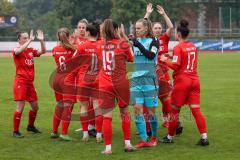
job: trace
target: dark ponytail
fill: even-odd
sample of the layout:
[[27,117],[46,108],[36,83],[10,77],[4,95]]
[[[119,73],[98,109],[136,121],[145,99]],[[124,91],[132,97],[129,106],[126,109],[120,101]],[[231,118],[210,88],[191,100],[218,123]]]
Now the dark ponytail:
[[112,39],[116,39],[119,38],[116,33],[116,31],[118,28],[118,24],[111,19],[106,19],[103,24],[102,31],[103,36],[107,41]]
[[183,39],[187,38],[187,36],[188,36],[190,31],[188,27],[189,26],[189,22],[187,20],[183,19],[179,22],[179,23],[177,27],[177,32],[180,32],[182,36]]
[[97,37],[98,40],[100,37],[100,22],[96,21],[93,22],[87,25],[86,30],[87,31],[89,32],[92,37]]

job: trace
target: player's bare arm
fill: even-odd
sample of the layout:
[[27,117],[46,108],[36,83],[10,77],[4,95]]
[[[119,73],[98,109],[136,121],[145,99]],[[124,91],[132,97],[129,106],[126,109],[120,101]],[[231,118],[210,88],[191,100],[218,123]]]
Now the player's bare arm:
[[23,45],[19,45],[21,46],[17,48],[14,50],[15,55],[18,55],[22,53],[29,45],[35,38],[34,33],[33,35],[33,30],[30,31],[30,35],[29,38],[27,34],[23,36],[25,37],[22,37],[28,39]]
[[166,13],[164,9],[161,5],[157,5],[157,12],[162,16],[163,16],[164,19],[166,23],[168,28],[166,32],[169,37],[170,37],[173,31],[174,27],[170,19]]

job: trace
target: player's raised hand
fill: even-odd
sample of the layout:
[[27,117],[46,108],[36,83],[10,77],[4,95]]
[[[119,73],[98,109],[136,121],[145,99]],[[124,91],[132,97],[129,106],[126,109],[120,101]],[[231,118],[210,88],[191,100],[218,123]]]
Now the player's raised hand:
[[165,11],[161,5],[157,5],[157,12],[161,15],[165,15]]
[[41,41],[45,40],[44,39],[44,34],[42,30],[37,30],[37,39]]
[[30,33],[30,37],[29,37],[32,42],[35,38],[35,36],[33,32],[35,31],[31,30]]
[[152,3],[149,3],[146,8],[146,13],[147,13],[151,14],[153,11]]

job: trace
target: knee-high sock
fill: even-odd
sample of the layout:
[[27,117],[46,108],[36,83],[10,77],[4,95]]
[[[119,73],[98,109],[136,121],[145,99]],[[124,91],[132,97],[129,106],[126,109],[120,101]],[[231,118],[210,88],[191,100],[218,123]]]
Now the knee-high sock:
[[146,131],[148,132],[152,131],[151,130],[149,119],[148,108],[145,106],[143,106],[143,114],[145,119],[146,125]]
[[80,116],[80,120],[82,127],[83,132],[84,131],[88,131],[88,116],[86,115],[82,115]]
[[157,137],[158,127],[158,120],[156,114],[152,115],[150,117],[150,123],[152,135],[153,137]]
[[62,115],[62,133],[63,135],[67,135],[68,133],[68,129],[71,119],[71,115],[73,107],[71,106],[68,106],[64,107],[64,109]]
[[56,133],[58,132],[58,128],[61,120],[62,118],[63,107],[60,107],[56,106],[53,118],[53,123],[52,121],[53,125],[53,131],[51,132]]
[[15,111],[13,117],[13,131],[15,132],[19,132],[19,129],[21,118],[22,113]]
[[112,118],[110,117],[103,117],[103,133],[105,145],[110,145],[112,142]]
[[29,110],[29,114],[28,125],[30,126],[34,126],[34,124],[37,114],[38,113],[31,110]]
[[128,112],[123,113],[121,114],[122,126],[122,130],[124,134],[124,140],[130,140],[131,134],[131,120],[130,113]]
[[97,133],[102,133],[103,117],[102,115],[98,115],[95,117],[95,121],[96,129]]
[[180,110],[178,110],[174,108],[173,107],[170,113],[170,120],[169,124],[168,133],[170,136],[174,136],[176,131],[176,129],[178,125],[179,120],[179,116]]
[[200,108],[192,108],[191,110],[193,115],[195,119],[195,121],[197,125],[198,129],[200,133],[200,134],[207,133],[207,130],[206,123],[205,119],[200,110]]
[[141,115],[137,115],[135,118],[135,121],[137,129],[141,139],[144,141],[147,141],[147,135],[146,128],[146,124],[143,114],[139,114]]

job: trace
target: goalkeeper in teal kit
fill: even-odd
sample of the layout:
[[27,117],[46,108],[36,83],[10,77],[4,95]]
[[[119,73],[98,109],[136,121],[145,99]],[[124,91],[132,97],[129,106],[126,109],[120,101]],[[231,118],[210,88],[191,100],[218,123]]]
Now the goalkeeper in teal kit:
[[[136,22],[135,31],[136,38],[132,39],[133,44],[134,58],[134,66],[135,68],[132,74],[131,85],[130,92],[131,90],[131,101],[134,105],[136,126],[141,139],[137,145],[135,146],[136,148],[157,146],[157,138],[158,124],[157,117],[155,113],[155,110],[158,105],[158,87],[156,81],[156,60],[159,46],[159,42],[157,38],[153,38],[151,32],[152,34],[151,22],[146,19],[140,19]],[[148,137],[146,129],[146,125],[143,113],[143,106],[147,106],[148,110],[151,130],[152,133],[149,141],[147,141]]]

